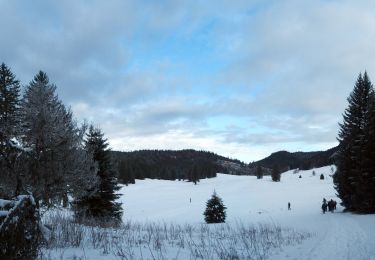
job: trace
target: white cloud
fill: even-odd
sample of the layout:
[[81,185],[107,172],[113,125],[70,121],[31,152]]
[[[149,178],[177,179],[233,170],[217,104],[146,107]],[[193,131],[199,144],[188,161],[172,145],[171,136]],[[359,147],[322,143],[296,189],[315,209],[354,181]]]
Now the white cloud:
[[[52,2],[40,1],[0,1],[0,34],[5,35],[0,42],[0,59],[9,65],[25,85],[39,69],[45,70],[57,85],[59,94],[81,120],[85,118],[101,126],[108,135],[114,148],[124,150],[147,148],[192,148],[210,150],[249,161],[280,149],[324,149],[336,143],[335,138],[348,95],[359,72],[367,69],[370,76],[375,75],[374,50],[375,34],[375,4],[370,1],[289,1],[197,1],[164,1],[157,4],[151,1],[99,1],[95,2],[75,1]],[[203,39],[205,51],[197,62],[185,60],[192,55],[187,47],[198,34]],[[167,49],[163,53],[157,48],[174,39],[178,55]],[[217,124],[210,126],[209,121],[214,118]],[[210,71],[207,67],[216,67]]]

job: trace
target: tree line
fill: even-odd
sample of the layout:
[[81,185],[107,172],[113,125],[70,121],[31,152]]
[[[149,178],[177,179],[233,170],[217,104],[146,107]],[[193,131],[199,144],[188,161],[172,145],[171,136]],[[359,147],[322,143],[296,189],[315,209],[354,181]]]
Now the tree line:
[[68,205],[68,197],[73,198],[73,206],[75,210],[76,216],[111,217],[119,219],[122,212],[120,204],[115,202],[118,196],[115,192],[118,188],[115,171],[110,159],[110,154],[107,141],[99,128],[84,123],[79,125],[74,118],[71,110],[65,106],[56,93],[56,86],[50,82],[49,78],[45,72],[39,71],[21,93],[21,84],[8,66],[2,63],[0,69],[0,198],[12,198],[21,194],[32,194],[37,202],[38,207],[49,207],[57,205]]
[[249,166],[254,172],[259,166],[264,168],[264,172],[270,173],[276,165],[281,171],[286,171],[290,169],[294,169],[307,170],[320,167],[331,165],[334,163],[334,154],[338,151],[338,147],[334,147],[325,151],[303,152],[297,152],[291,153],[287,151],[280,151],[273,153],[269,156],[259,161],[250,163]]
[[176,180],[184,180],[196,183],[201,179],[216,177],[218,172],[223,173],[228,173],[228,169],[221,164],[222,161],[230,162],[245,166],[242,162],[236,160],[223,157],[211,152],[203,151],[197,151],[189,149],[176,151],[170,150],[143,150],[131,152],[117,152],[113,151],[112,155],[117,167],[118,177],[121,183],[128,184],[135,183],[135,179],[143,179],[148,178],[153,179]]

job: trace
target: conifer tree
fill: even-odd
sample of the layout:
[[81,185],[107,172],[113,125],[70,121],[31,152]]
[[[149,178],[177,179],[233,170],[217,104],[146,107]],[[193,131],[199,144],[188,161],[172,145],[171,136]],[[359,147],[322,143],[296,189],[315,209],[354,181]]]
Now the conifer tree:
[[374,189],[375,187],[369,187],[371,181],[374,177],[374,173],[371,169],[373,162],[369,162],[371,154],[371,149],[369,142],[373,137],[373,133],[374,129],[370,122],[370,118],[373,116],[371,111],[372,103],[373,87],[365,71],[363,76],[360,74],[348,99],[349,105],[343,115],[343,122],[340,126],[339,136],[338,134],[339,148],[338,155],[336,160],[337,166],[337,170],[333,177],[334,177],[335,190],[336,189],[344,207],[350,211],[369,212],[373,204],[369,202],[370,193],[368,193],[368,188]]
[[373,89],[370,96],[369,115],[369,120],[367,125],[365,129],[365,134],[367,137],[367,141],[364,147],[364,154],[367,154],[364,162],[363,179],[364,186],[362,190],[363,194],[365,198],[360,205],[360,212],[371,213],[375,213],[375,94]]
[[[25,161],[27,168],[25,172],[24,180],[27,191],[31,192],[37,200],[42,202],[49,206],[60,202],[66,197],[70,189],[82,179],[84,173],[89,173],[90,161],[85,159],[83,155],[81,145],[83,136],[81,131],[73,120],[71,111],[65,107],[56,94],[56,86],[50,83],[49,79],[46,73],[40,71],[34,78],[26,88],[24,96],[22,100],[22,139],[24,147],[27,151],[27,157]],[[86,178],[86,182],[92,179]]]
[[226,214],[226,207],[225,207],[221,198],[217,196],[215,190],[211,198],[211,199],[208,200],[206,204],[206,209],[204,213],[206,223],[223,223],[225,222]]
[[281,178],[281,174],[279,168],[277,164],[274,164],[272,170],[271,174],[272,180],[272,181],[277,182],[279,182]]
[[111,219],[116,221],[120,221],[122,214],[122,210],[121,203],[116,202],[119,196],[116,192],[119,188],[112,164],[108,147],[108,143],[100,129],[90,126],[86,141],[86,147],[87,151],[91,152],[94,160],[97,164],[98,185],[94,191],[89,189],[87,195],[77,199],[75,203],[76,209],[76,217],[90,217],[99,218],[105,220]]
[[257,178],[258,179],[262,179],[263,177],[263,171],[261,166],[259,165],[258,164],[256,172]]
[[20,155],[19,141],[20,121],[20,100],[19,95],[20,85],[18,80],[16,80],[15,76],[11,71],[3,62],[0,66],[0,170],[2,174],[0,181],[0,193],[4,196],[9,196],[18,195],[21,189],[20,174]]

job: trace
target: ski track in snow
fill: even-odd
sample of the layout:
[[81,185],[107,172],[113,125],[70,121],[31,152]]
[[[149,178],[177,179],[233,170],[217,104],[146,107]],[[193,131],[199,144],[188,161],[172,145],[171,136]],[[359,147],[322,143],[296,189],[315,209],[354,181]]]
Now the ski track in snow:
[[[306,260],[314,260],[319,259],[323,260],[338,259],[357,260],[374,259],[370,254],[370,251],[367,245],[368,237],[359,225],[353,220],[351,218],[340,213],[326,213],[327,217],[327,224],[325,225],[326,229],[324,233],[317,237],[319,240],[317,244],[309,251],[306,257]],[[301,255],[299,259],[304,259]]]

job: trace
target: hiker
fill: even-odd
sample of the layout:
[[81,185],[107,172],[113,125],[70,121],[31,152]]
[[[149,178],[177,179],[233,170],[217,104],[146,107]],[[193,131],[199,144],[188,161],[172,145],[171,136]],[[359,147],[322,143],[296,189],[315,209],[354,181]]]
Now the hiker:
[[334,210],[336,210],[337,203],[334,199],[333,204]]
[[333,213],[334,207],[334,203],[332,199],[328,202],[328,210],[332,213]]
[[322,208],[323,213],[324,215],[327,210],[327,205],[326,201],[323,201]]
[[329,212],[330,210],[333,214],[333,212],[335,209],[335,201],[332,199],[331,199],[328,204],[329,208]]
[[292,203],[288,202],[288,210],[291,210],[291,204]]

